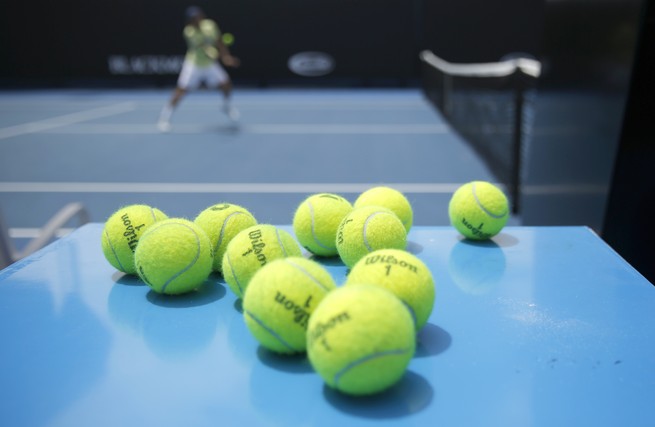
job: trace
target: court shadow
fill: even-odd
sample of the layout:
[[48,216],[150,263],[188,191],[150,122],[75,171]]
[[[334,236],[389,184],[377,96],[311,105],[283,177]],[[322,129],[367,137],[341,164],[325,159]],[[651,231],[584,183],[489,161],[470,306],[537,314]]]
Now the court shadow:
[[431,323],[427,323],[417,334],[417,343],[415,357],[420,358],[434,356],[444,352],[451,346],[452,340],[452,336],[446,331],[440,327]]
[[408,370],[400,381],[390,388],[378,394],[370,396],[351,396],[342,393],[325,385],[323,392],[325,399],[336,409],[342,412],[353,416],[370,419],[385,419],[406,417],[420,412],[430,405],[434,397],[434,391],[426,379],[420,375]]
[[169,295],[161,294],[151,290],[147,293],[146,298],[152,303],[161,307],[179,308],[196,307],[210,304],[223,298],[226,294],[226,290],[224,286],[211,280],[207,280],[196,290],[184,294],[176,295]]
[[297,374],[313,373],[313,369],[307,357],[306,353],[299,353],[286,355],[284,354],[278,354],[265,348],[260,345],[257,350],[257,356],[260,362],[273,369],[281,372]]

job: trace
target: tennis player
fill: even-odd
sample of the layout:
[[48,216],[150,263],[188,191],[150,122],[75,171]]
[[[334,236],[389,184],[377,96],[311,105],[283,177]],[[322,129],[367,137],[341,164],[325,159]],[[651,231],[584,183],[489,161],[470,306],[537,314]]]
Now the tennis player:
[[231,120],[237,121],[239,117],[239,112],[231,103],[232,83],[226,71],[219,63],[219,59],[226,67],[238,67],[240,63],[239,59],[231,55],[227,46],[223,43],[220,29],[214,21],[206,18],[205,13],[198,7],[192,6],[186,9],[187,24],[184,29],[183,33],[188,48],[173,96],[161,111],[157,127],[163,132],[168,132],[171,128],[170,120],[173,112],[187,91],[196,89],[203,83],[210,88],[218,87],[222,91],[224,100],[223,110]]

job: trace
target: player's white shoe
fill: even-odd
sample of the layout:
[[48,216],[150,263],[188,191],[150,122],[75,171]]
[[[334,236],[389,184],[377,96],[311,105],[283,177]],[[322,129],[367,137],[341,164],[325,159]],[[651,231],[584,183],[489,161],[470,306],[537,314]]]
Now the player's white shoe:
[[165,133],[167,133],[171,131],[171,125],[169,121],[161,120],[157,123],[157,126],[160,132]]
[[230,105],[225,105],[223,109],[225,114],[227,115],[230,120],[235,121],[235,122],[239,120],[240,116],[239,110],[235,107]]

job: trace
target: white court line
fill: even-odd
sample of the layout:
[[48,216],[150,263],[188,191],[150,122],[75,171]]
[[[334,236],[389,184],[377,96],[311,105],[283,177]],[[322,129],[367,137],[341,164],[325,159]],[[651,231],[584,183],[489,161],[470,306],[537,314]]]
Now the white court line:
[[[228,127],[194,124],[173,124],[171,134],[199,134],[221,132],[226,132],[256,134],[401,134],[405,135],[412,134],[421,134],[436,135],[447,134],[452,131],[447,124],[241,124],[237,127]],[[63,128],[50,129],[48,133],[65,134],[153,134],[160,133],[154,124],[117,124],[80,124]]]
[[[46,193],[185,193],[270,193],[283,194],[331,192],[336,193],[360,193],[370,188],[382,184],[376,183],[110,183],[60,182],[0,182],[0,193],[29,193],[33,192]],[[464,183],[393,183],[388,185],[400,191],[408,193],[420,193],[437,194],[452,193]]]
[[[23,239],[31,239],[39,237],[42,230],[39,228],[11,228],[8,230],[10,238]],[[75,229],[71,228],[62,228],[57,230],[54,237],[60,238],[65,236],[71,233]]]
[[23,124],[0,128],[0,140],[26,134],[51,130],[95,119],[116,115],[134,110],[137,105],[133,102],[125,102],[121,103],[82,111]]

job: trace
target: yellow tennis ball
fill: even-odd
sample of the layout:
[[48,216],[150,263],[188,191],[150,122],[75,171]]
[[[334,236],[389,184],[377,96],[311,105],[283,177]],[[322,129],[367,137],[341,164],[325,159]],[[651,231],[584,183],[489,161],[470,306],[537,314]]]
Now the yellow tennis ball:
[[343,219],[338,228],[336,244],[339,255],[344,263],[350,268],[365,255],[379,249],[405,249],[407,244],[407,235],[406,230],[402,223],[393,212],[385,208],[377,206],[366,206],[355,209]]
[[223,43],[228,46],[230,46],[234,44],[235,40],[235,38],[233,34],[229,33],[224,33],[221,38]]
[[300,204],[295,213],[293,220],[293,227],[296,237],[302,246],[315,255],[324,256],[334,256],[338,254],[336,247],[336,236],[339,225],[345,216],[352,211],[353,207],[346,199],[335,194],[321,193],[311,195]]
[[310,315],[326,294],[336,288],[336,284],[327,270],[317,262],[300,257],[289,257],[273,261],[257,271],[249,283],[243,298],[243,313],[247,327],[263,347],[278,353],[293,353],[304,352],[306,348],[306,331]]
[[370,284],[380,286],[392,292],[407,305],[412,313],[417,332],[425,325],[433,309],[435,297],[435,286],[433,276],[430,270],[419,258],[408,252],[395,249],[382,249],[366,255],[358,261],[347,276],[346,284]]
[[157,222],[168,217],[158,209],[142,204],[140,205],[136,204],[123,207],[114,212],[106,221],[102,235],[101,243],[104,256],[112,266],[121,271],[130,274],[136,274],[136,269],[134,262],[134,255],[139,239],[148,227]]
[[204,231],[194,223],[188,220],[179,218],[171,218],[157,223],[150,227],[143,235],[140,240],[135,253],[135,262],[139,277],[155,291],[159,293],[170,294],[179,294],[191,291],[203,284],[211,272],[213,255],[210,241]]
[[410,203],[403,193],[393,188],[382,186],[378,186],[370,189],[362,193],[356,200],[354,204],[355,208],[366,206],[379,206],[387,208],[396,214],[403,224],[408,233],[413,225],[413,210]]
[[313,312],[310,318],[307,334],[307,351],[310,362],[314,368],[329,386],[347,394],[360,395],[372,394],[385,390],[401,379],[414,353],[416,345],[414,323],[406,306],[390,292],[378,286],[370,285],[352,285],[342,287],[328,294]]
[[454,192],[449,204],[449,215],[451,223],[461,234],[470,239],[479,240],[489,239],[499,233],[507,223],[509,216],[509,208],[507,198],[501,190],[493,184],[483,181],[474,181],[463,185]]
[[222,271],[226,282],[230,288],[238,297],[242,297],[251,279],[258,270],[268,263],[276,259],[294,256],[301,256],[301,248],[291,235],[286,231],[269,224],[259,224],[241,231],[232,239],[228,245],[222,261]]
[[222,259],[229,241],[241,231],[258,223],[251,213],[246,209],[238,205],[226,203],[222,203],[211,206],[199,213],[194,222],[203,229],[211,241],[214,253],[213,269],[221,273],[222,267]]

